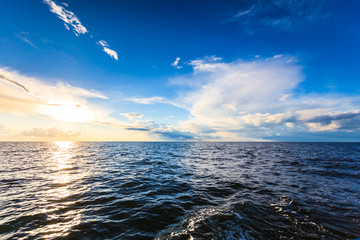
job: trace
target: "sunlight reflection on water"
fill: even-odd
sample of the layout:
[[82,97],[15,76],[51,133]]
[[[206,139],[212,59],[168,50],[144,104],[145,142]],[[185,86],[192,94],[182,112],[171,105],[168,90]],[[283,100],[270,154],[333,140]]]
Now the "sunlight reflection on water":
[[43,234],[44,238],[52,239],[58,237],[63,237],[69,234],[73,227],[80,224],[82,216],[79,211],[71,207],[75,202],[71,201],[70,197],[76,193],[73,185],[78,181],[82,174],[74,174],[76,171],[76,160],[74,157],[74,148],[76,147],[76,143],[72,142],[54,142],[53,147],[49,149],[51,157],[47,160],[50,166],[50,170],[46,176],[51,183],[45,190],[42,197],[43,197],[44,208],[42,212],[47,215],[47,224],[41,230]]

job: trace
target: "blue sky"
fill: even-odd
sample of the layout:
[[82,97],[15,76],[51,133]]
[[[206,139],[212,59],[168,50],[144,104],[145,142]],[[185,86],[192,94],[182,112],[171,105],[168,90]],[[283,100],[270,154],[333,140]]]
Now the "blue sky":
[[360,141],[360,85],[359,80],[360,30],[360,1],[265,1],[261,0],[233,1],[60,1],[47,0],[24,1],[5,1],[0,11],[0,102],[0,140],[87,140],[120,141],[197,140],[223,141]]

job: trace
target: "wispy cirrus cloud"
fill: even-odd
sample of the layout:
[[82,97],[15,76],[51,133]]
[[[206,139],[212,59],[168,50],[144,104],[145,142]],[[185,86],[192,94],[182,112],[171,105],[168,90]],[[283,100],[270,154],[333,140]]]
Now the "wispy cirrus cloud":
[[[66,9],[67,6],[68,8],[68,4],[64,3],[61,5],[52,0],[44,0],[42,1],[50,7],[50,11],[57,15],[61,20],[63,20],[65,28],[68,30],[71,28],[76,36],[89,33],[88,29],[82,24],[76,15],[72,12]],[[107,42],[103,40],[98,40],[100,41],[96,42],[98,45],[102,46],[104,52],[112,58],[116,60],[118,60],[118,56],[117,52],[109,48],[109,46]]]
[[141,98],[135,97],[129,98],[126,100],[131,101],[136,103],[145,104],[149,104],[162,103],[166,102],[165,98],[157,96],[153,96],[155,97],[145,98]]
[[102,40],[101,40],[97,42],[97,44],[103,47],[103,51],[108,54],[108,55],[116,60],[118,60],[118,56],[117,52],[116,52],[113,50],[108,47],[110,47],[107,43],[106,41]]
[[143,98],[139,97],[135,97],[127,98],[126,100],[128,101],[146,105],[162,103],[165,104],[169,104],[175,106],[179,108],[187,109],[187,106],[179,101],[175,100],[171,100],[163,97],[157,96],[153,96],[155,97]]
[[136,113],[120,113],[119,115],[127,117],[129,119],[134,119],[141,118],[145,115],[137,113]]
[[300,25],[303,26],[304,22],[310,24],[315,21],[319,21],[327,18],[331,16],[331,14],[328,8],[332,1],[311,0],[307,1],[290,1],[286,0],[272,1],[252,0],[240,5],[242,6],[238,9],[228,21],[233,22],[237,22],[241,24],[250,32],[256,31],[257,28],[268,27],[282,29],[287,29],[289,30]]
[[70,26],[77,37],[81,34],[84,34],[88,32],[87,28],[84,26],[82,24],[76,15],[72,12],[64,8],[69,6],[67,4],[63,6],[60,5],[51,0],[43,0],[43,2],[47,4],[50,8],[50,11],[57,15],[60,19],[64,21],[65,26],[66,26],[68,30]]
[[18,37],[21,40],[29,45],[33,48],[37,50],[39,50],[39,48],[31,41],[30,41],[28,37],[29,33],[27,32],[22,32],[18,34],[15,34],[17,38]]
[[18,82],[10,79],[8,79],[8,77],[4,75],[0,74],[0,79],[4,80],[23,90],[26,92],[30,92],[27,88]]

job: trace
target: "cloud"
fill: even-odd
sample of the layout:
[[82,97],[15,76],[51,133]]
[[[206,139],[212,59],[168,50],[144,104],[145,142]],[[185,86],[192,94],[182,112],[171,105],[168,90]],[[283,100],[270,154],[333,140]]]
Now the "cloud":
[[283,133],[294,133],[298,132],[307,133],[318,131],[359,131],[359,124],[356,124],[359,118],[359,97],[345,96],[338,94],[296,94],[297,87],[304,79],[301,67],[297,64],[297,60],[290,56],[275,55],[274,57],[250,61],[236,60],[232,62],[224,62],[213,56],[188,62],[193,68],[193,73],[184,75],[170,82],[177,84],[183,84],[187,86],[186,90],[176,100],[179,105],[186,105],[191,117],[181,123],[181,129],[196,134],[205,139],[253,139],[262,140]]
[[127,117],[129,119],[141,118],[145,115],[142,114],[136,113],[120,113],[119,115]]
[[118,56],[116,52],[115,51],[110,49],[106,47],[103,48],[103,49],[105,53],[106,53],[113,58],[113,59],[118,60]]
[[226,66],[224,63],[220,62],[222,59],[218,57],[214,56],[210,56],[202,59],[198,59],[196,60],[190,61],[189,65],[193,66],[194,71],[199,72],[211,72],[216,71],[225,67]]
[[[161,140],[164,139],[190,139],[190,134],[182,134],[176,129],[170,129],[168,125],[160,124],[150,121],[139,120],[144,115],[137,113],[122,113],[121,115],[133,120],[130,124],[119,121],[110,117],[110,112],[96,105],[89,103],[90,98],[108,99],[105,95],[95,91],[73,86],[63,82],[51,83],[42,79],[26,76],[15,71],[10,70],[6,68],[0,68],[0,112],[6,113],[11,115],[48,117],[59,121],[77,123],[82,123],[99,125],[103,125],[107,128],[129,131],[133,131],[132,135],[151,136]],[[37,138],[72,138],[80,136],[80,132],[75,132],[65,131],[54,128],[36,128],[24,131],[19,134],[11,136],[19,140],[19,136]],[[139,99],[133,99],[141,104],[149,104],[159,101],[167,101],[166,99],[158,97]]]
[[70,29],[68,25],[64,23],[65,28],[70,31]]
[[165,98],[157,96],[153,96],[155,97],[146,98],[142,98],[136,97],[128,98],[125,100],[141,104],[145,104],[147,105],[160,103],[165,104],[169,104],[179,108],[186,109],[186,110],[188,109],[186,105],[181,102],[180,102],[177,100],[172,100]]
[[66,6],[67,8],[67,4],[64,4],[65,7],[62,6],[55,3],[54,1],[50,0],[44,0],[42,1],[50,7],[50,11],[56,14],[60,19],[64,21],[65,26],[70,27],[68,26],[72,27],[73,31],[77,37],[81,34],[84,34],[88,32],[87,28],[81,24],[81,23],[77,16],[72,12],[65,9]]
[[242,16],[245,16],[251,13],[253,9],[250,9],[246,10],[242,10],[237,13],[234,17],[234,18],[238,18]]
[[81,136],[81,132],[65,131],[58,129],[54,127],[55,128],[42,129],[44,128],[34,128],[31,130],[25,130],[21,132],[22,137],[23,136],[32,137],[51,138],[72,138]]
[[68,84],[61,82],[54,84],[47,83],[41,79],[25,76],[14,71],[4,68],[0,68],[0,111],[11,114],[29,115],[30,114],[39,114],[48,116],[58,120],[72,122],[91,122],[99,120],[103,121],[108,115],[107,111],[94,105],[88,103],[85,99],[92,98],[108,99],[101,93],[94,91],[72,86]]
[[[82,25],[80,21],[74,13],[64,8],[69,6],[65,3],[62,3],[62,5],[56,4],[54,1],[50,0],[44,0],[42,1],[50,7],[50,11],[56,14],[60,19],[64,21],[64,25],[67,30],[70,30],[70,26],[77,37],[81,34],[85,34],[84,35],[89,32],[86,27]],[[104,52],[114,59],[118,61],[118,56],[117,52],[109,48],[109,46],[106,41],[102,40],[99,41],[95,43],[99,44],[98,45],[102,46]],[[34,47],[35,47],[28,39],[24,38],[21,39]]]
[[273,28],[290,30],[290,29],[301,25],[304,26],[305,21],[307,24],[330,17],[330,13],[327,7],[330,5],[330,1],[313,0],[305,1],[290,1],[286,0],[270,1],[254,0],[243,3],[239,9],[233,15],[229,21],[232,22],[237,22],[241,24],[250,32],[252,32],[258,28],[270,27]]
[[39,49],[34,43],[29,40],[27,36],[28,34],[28,32],[23,32],[20,34],[15,34],[18,38],[32,47],[37,50],[39,50]]
[[351,112],[333,113],[325,113],[318,115],[317,116],[313,118],[308,120],[307,123],[308,126],[311,131],[334,131],[338,130],[347,131],[353,131],[360,130],[360,111],[349,111]]
[[101,40],[96,43],[104,47],[108,47],[109,46],[106,41],[102,40]]
[[158,135],[166,140],[187,141],[185,140],[195,140],[194,134],[190,133],[186,133],[178,131],[155,131],[151,133]]
[[103,40],[101,40],[97,42],[97,44],[103,47],[103,51],[116,60],[118,60],[118,56],[116,52],[115,51],[110,49],[109,47],[108,49],[109,46],[107,42]]
[[134,131],[146,131],[147,132],[151,130],[150,128],[135,127],[127,127],[129,128],[125,128],[125,130]]
[[17,134],[18,132],[14,130],[8,129],[7,126],[1,123],[0,124],[0,137],[1,141],[2,141],[9,136],[11,136]]
[[178,65],[180,60],[180,57],[177,57],[173,63],[171,65],[176,68],[179,69],[183,67]]
[[[130,98],[126,100],[148,105],[157,103],[170,104],[185,109],[189,112],[189,117],[177,126],[138,120],[130,127],[125,130],[146,132],[151,136],[167,140],[209,140],[266,141],[270,139],[289,139],[289,136],[300,136],[304,139],[311,139],[311,135],[316,133],[319,141],[321,137],[320,133],[326,132],[335,134],[340,132],[347,133],[352,132],[351,139],[355,133],[360,131],[360,112],[359,107],[360,97],[342,95],[333,93],[329,94],[298,94],[299,84],[305,80],[302,70],[296,58],[284,55],[276,55],[269,58],[258,58],[246,61],[240,59],[230,62],[225,62],[220,58],[213,56],[198,59],[187,62],[193,69],[192,73],[183,75],[171,80],[170,83],[186,87],[179,92],[179,96],[172,99],[156,96],[148,98]],[[121,114],[130,118],[138,114]]]
[[155,97],[147,98],[129,98],[126,100],[142,104],[149,104],[160,103],[164,102],[165,99],[163,97],[153,96]]
[[186,100],[191,106],[191,115],[201,118],[203,117],[208,118],[214,116],[216,120],[220,116],[230,116],[228,117],[238,116],[240,112],[246,112],[255,110],[260,111],[267,110],[271,110],[271,107],[275,108],[279,103],[278,99],[285,94],[289,93],[303,80],[298,66],[289,64],[284,64],[282,60],[276,59],[269,61],[261,60],[250,62],[245,62],[240,60],[229,63],[218,62],[203,60],[195,60],[190,63],[194,69],[194,75],[190,77],[194,80],[199,77],[203,83],[201,88],[187,94]]
[[279,101],[284,101],[288,98],[291,97],[291,94],[285,94],[279,98]]
[[9,79],[5,76],[0,74],[0,79],[4,80],[23,90],[26,92],[30,92],[29,91],[26,87],[19,83],[13,80]]
[[118,56],[116,52],[115,51],[110,49],[106,47],[104,47],[103,51],[104,49],[104,53],[105,52],[110,56],[116,60],[118,60]]
[[197,134],[186,131],[183,131],[179,128],[172,126],[168,124],[153,122],[155,121],[143,120],[138,120],[131,125],[133,126],[129,126],[123,129],[130,131],[140,132],[144,132],[148,134],[151,138],[152,139],[160,140],[183,141],[194,140],[198,140],[200,139]]

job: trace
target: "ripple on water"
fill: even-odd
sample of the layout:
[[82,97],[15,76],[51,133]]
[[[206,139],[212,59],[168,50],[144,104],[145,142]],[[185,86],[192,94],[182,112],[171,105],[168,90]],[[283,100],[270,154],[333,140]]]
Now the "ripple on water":
[[0,239],[7,239],[154,239],[354,239],[360,236],[360,199],[358,194],[360,187],[360,144],[289,143],[106,143],[0,143]]

